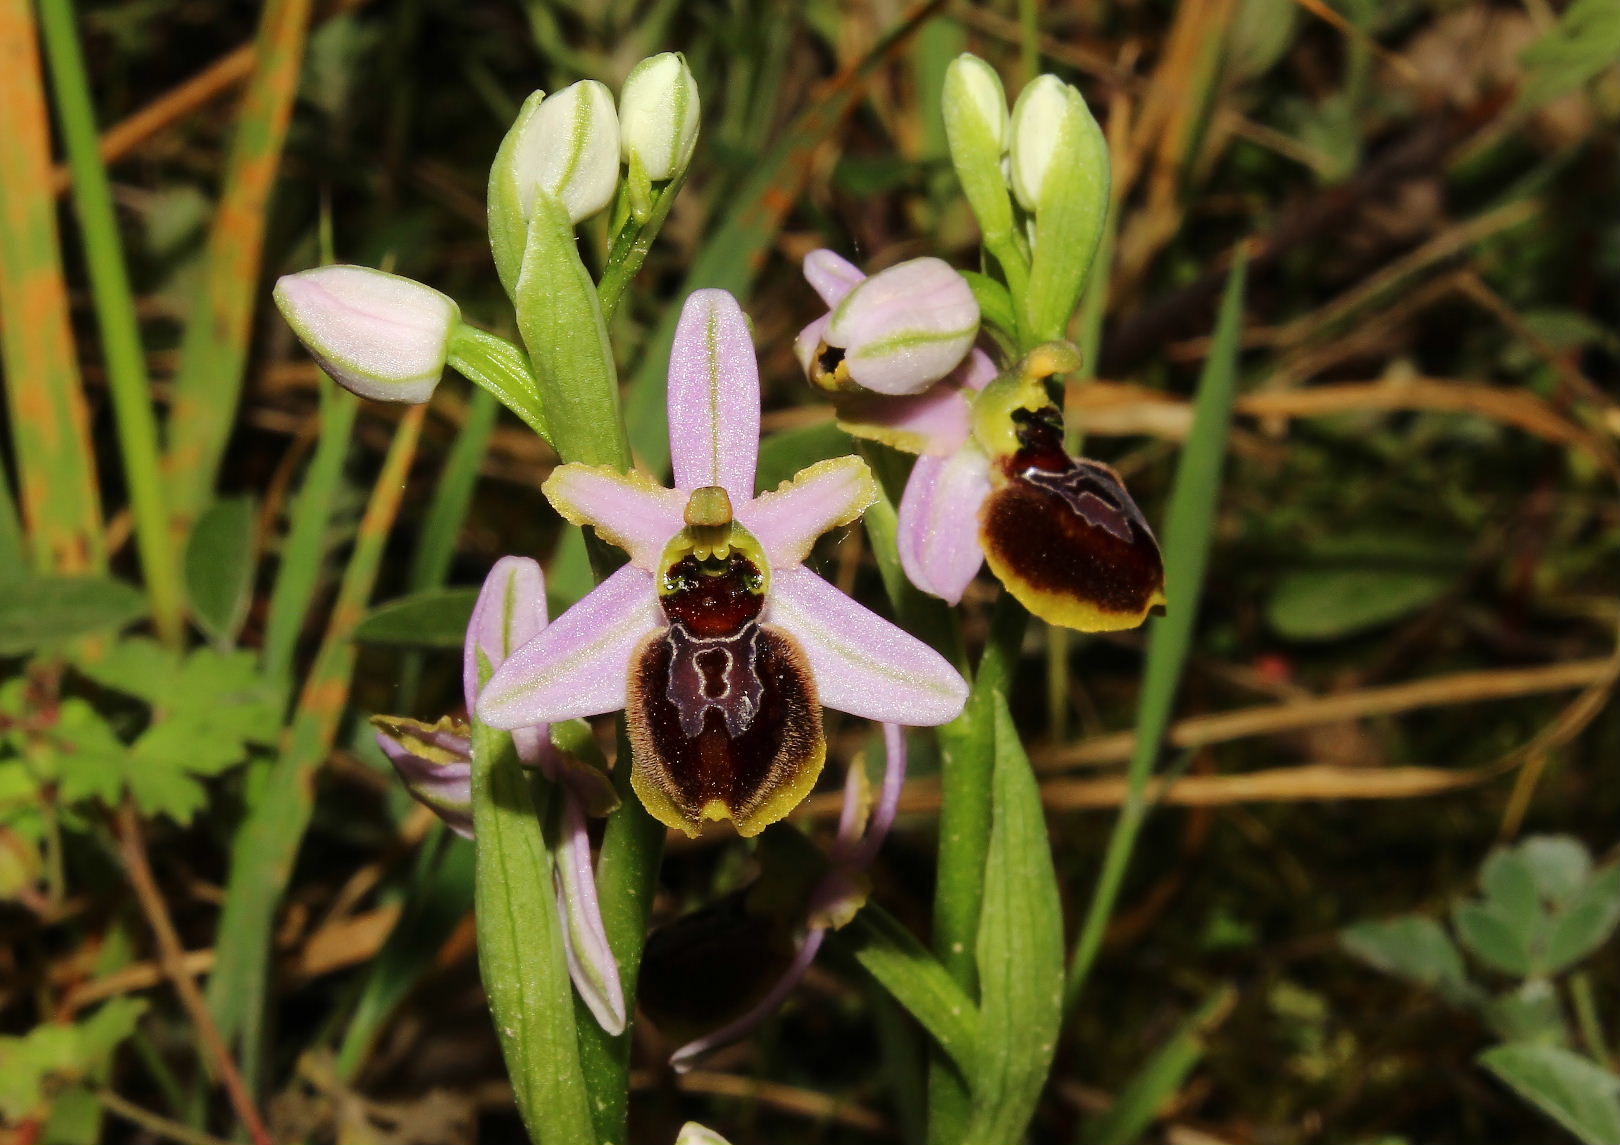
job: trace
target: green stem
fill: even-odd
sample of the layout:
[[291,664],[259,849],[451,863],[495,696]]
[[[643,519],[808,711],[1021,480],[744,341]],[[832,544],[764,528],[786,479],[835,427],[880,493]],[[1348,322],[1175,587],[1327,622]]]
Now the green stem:
[[1614,1062],[1606,1043],[1594,1000],[1590,977],[1585,970],[1572,975],[1568,982],[1572,1006],[1580,1034],[1590,1056],[1606,1069],[1613,1070]]
[[[1003,591],[993,612],[990,639],[983,653],[966,710],[957,720],[941,729],[941,805],[934,919],[934,946],[942,964],[970,998],[978,998],[978,970],[975,957],[992,820],[991,795],[995,756],[995,694],[1006,690],[1027,621],[1027,614],[1011,595]],[[929,1139],[937,1145],[959,1140],[968,1115],[968,1081],[936,1054],[930,1069]]]
[[72,173],[73,203],[81,232],[130,499],[135,534],[156,629],[165,643],[177,648],[185,639],[185,601],[177,548],[171,535],[159,461],[158,433],[135,308],[100,145],[87,74],[69,0],[45,0],[40,6],[40,19],[59,120]]
[[605,323],[610,325],[625,291],[640,269],[679,192],[687,177],[689,166],[667,183],[656,199],[645,223],[637,223],[632,215],[616,236],[598,287],[598,295]]
[[548,443],[552,441],[539,386],[527,356],[516,346],[502,338],[463,323],[452,335],[446,364],[489,393],[515,414]]
[[1037,0],[1018,0],[1018,7],[1020,31],[1020,68],[1022,80],[1025,85],[1033,81],[1040,72],[1039,27],[1038,17],[1039,7]]

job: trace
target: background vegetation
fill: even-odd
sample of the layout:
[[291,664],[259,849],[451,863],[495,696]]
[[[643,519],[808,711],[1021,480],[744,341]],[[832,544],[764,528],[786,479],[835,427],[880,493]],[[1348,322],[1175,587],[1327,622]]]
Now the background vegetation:
[[[1007,4],[622,0],[268,0],[122,0],[42,9],[79,26],[139,323],[136,341],[103,326],[107,240],[79,175],[29,165],[30,145],[2,145],[8,493],[0,515],[0,670],[0,1031],[81,1019],[40,1104],[0,1089],[0,1141],[162,1140],[207,1120],[208,1035],[168,985],[214,969],[209,1000],[278,1141],[513,1141],[519,1132],[471,955],[470,862],[398,788],[359,717],[378,710],[434,718],[460,694],[457,656],[403,651],[380,620],[350,641],[360,610],[416,590],[475,584],[502,553],[550,555],[552,593],[570,601],[590,582],[538,489],[555,458],[459,380],[443,385],[424,419],[335,395],[268,306],[268,282],[323,258],[395,269],[453,294],[475,324],[507,312],[484,237],[483,192],[490,158],[524,95],[588,76],[616,86],[644,54],[684,50],[704,92],[704,131],[688,185],[616,323],[634,445],[649,468],[660,467],[662,378],[677,299],[696,285],[733,289],[756,324],[771,433],[761,485],[841,445],[792,361],[792,336],[818,309],[797,265],[817,245],[876,266],[930,252],[963,264],[978,242],[947,161],[937,103],[944,65],[970,47],[1016,83],[1043,69],[1079,83],[1113,143],[1117,212],[1077,335],[1094,376],[1071,387],[1068,411],[1090,454],[1116,464],[1158,522],[1233,250],[1250,254],[1239,399],[1202,613],[1152,810],[1034,1132],[1037,1140],[1111,1139],[1096,1118],[1167,1042],[1178,1054],[1147,1134],[1173,1143],[1567,1140],[1473,1062],[1493,1037],[1479,1012],[1351,958],[1341,928],[1415,910],[1446,916],[1494,845],[1538,833],[1571,834],[1612,864],[1620,804],[1615,723],[1620,245],[1615,204],[1620,35],[1611,3],[1236,0],[1069,4],[1022,15]],[[826,964],[764,1032],[678,1079],[660,1065],[670,1045],[643,1027],[634,1110],[637,1141],[664,1141],[690,1116],[745,1142],[914,1140],[897,1095],[920,1083],[919,1035],[858,977]],[[1138,635],[1055,640],[1033,625],[1015,679],[1014,708],[1044,787],[1071,929],[1083,914],[1121,795],[1142,664]],[[221,934],[224,888],[249,796],[269,782],[311,818],[301,849],[265,858],[289,880],[280,911]],[[182,583],[214,659],[187,670],[146,644],[73,657],[77,670],[24,659],[51,609],[175,632]],[[57,775],[32,696],[65,689],[129,708],[110,725],[144,744],[168,721],[179,746]],[[878,900],[920,929],[930,900],[936,791],[924,762],[876,873]],[[142,476],[119,387],[148,375],[165,424],[163,486],[186,548],[142,527]],[[669,917],[738,885],[745,851],[672,844],[657,913]],[[110,571],[146,586],[143,599],[31,597],[22,569]],[[877,601],[879,579],[858,532],[822,542],[820,570]],[[259,924],[273,953],[262,1007],[241,1002],[229,948]],[[14,69],[0,104],[0,138],[39,140],[46,106]],[[279,686],[222,714],[210,691],[244,654]],[[1597,1015],[1616,1013],[1620,983],[1611,946],[1581,978]],[[7,61],[36,34],[27,4],[5,0]],[[48,247],[59,200],[71,341]],[[67,100],[51,101],[58,158],[74,140]],[[984,578],[968,598],[981,640],[995,586]],[[1496,991],[1513,979],[1487,959],[1474,976]],[[806,821],[837,816],[831,792],[807,804]]]

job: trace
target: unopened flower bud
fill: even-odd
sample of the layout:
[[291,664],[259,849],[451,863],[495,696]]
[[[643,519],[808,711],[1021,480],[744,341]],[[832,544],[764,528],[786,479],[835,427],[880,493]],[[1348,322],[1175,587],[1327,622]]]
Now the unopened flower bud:
[[727,1141],[717,1133],[696,1122],[687,1122],[681,1127],[674,1145],[730,1145]]
[[277,306],[302,343],[334,381],[361,396],[377,400],[417,404],[427,402],[444,371],[450,340],[460,321],[459,307],[450,297],[411,279],[363,267],[336,264],[281,277],[273,291]]
[[1013,111],[1009,178],[1019,202],[1034,215],[1031,270],[1025,302],[1029,337],[1045,340],[1062,338],[1082,291],[1103,230],[1109,204],[1110,166],[1106,140],[1078,90],[1049,75],[1040,76],[1023,90]]
[[610,92],[602,83],[586,79],[547,96],[536,91],[525,102],[502,143],[491,170],[488,199],[490,237],[501,279],[511,293],[521,265],[529,218],[533,217],[537,195],[544,193],[558,202],[574,224],[596,214],[611,204],[620,171],[620,135],[618,118]]
[[700,100],[695,80],[681,53],[666,52],[644,59],[629,74],[620,95],[621,146],[629,174],[633,208],[640,220],[651,207],[650,183],[676,178],[685,168],[691,158],[699,128]]
[[966,195],[987,237],[1005,236],[1012,231],[1012,214],[1001,166],[1008,147],[1009,119],[1006,96],[999,77],[992,67],[971,53],[962,53],[948,67],[943,85],[942,111],[951,158]]
[[[813,383],[829,389],[862,389],[890,395],[918,393],[951,372],[966,356],[978,334],[980,307],[967,281],[944,261],[926,256],[898,264],[860,282],[834,307],[822,326],[815,322],[801,336],[800,355]],[[820,338],[817,345],[808,344],[811,337]]]

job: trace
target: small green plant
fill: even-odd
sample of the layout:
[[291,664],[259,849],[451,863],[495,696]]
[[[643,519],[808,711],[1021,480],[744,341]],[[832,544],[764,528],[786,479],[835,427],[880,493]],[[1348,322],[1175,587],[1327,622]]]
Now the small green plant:
[[[1583,844],[1569,836],[1538,836],[1492,851],[1480,869],[1480,896],[1457,900],[1451,912],[1451,931],[1429,915],[1417,914],[1355,924],[1340,934],[1345,950],[1370,965],[1439,992],[1448,1002],[1475,1013],[1500,1041],[1475,1059],[1520,1096],[1589,1145],[1620,1141],[1620,1081],[1593,1003],[1589,978],[1578,966],[1610,939],[1620,921],[1620,866],[1595,867]],[[1471,976],[1464,950],[1483,973]],[[1517,984],[1500,988],[1503,977]]]

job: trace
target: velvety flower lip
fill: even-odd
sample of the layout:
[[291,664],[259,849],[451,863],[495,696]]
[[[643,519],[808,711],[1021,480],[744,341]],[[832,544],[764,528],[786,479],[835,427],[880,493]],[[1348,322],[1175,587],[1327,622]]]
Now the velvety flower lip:
[[[818,535],[856,519],[877,494],[864,462],[848,457],[814,465],[770,493],[754,494],[759,427],[759,380],[748,324],[737,302],[724,291],[702,290],[685,302],[671,357],[668,400],[674,490],[663,489],[642,478],[565,464],[546,483],[545,492],[568,519],[594,524],[629,553],[632,560],[500,665],[480,696],[478,714],[493,727],[515,728],[627,708],[632,726],[632,783],[654,816],[695,836],[708,819],[730,818],[742,834],[753,834],[788,813],[813,783],[825,754],[818,703],[884,722],[915,725],[944,723],[959,714],[967,693],[963,678],[931,648],[838,592],[800,564]],[[763,719],[792,734],[754,737]]]
[[1164,606],[1162,557],[1152,531],[1116,473],[1101,463],[1070,457],[1064,448],[1061,416],[1046,394],[1045,379],[1079,364],[1072,346],[1053,343],[1033,351],[1014,371],[999,379],[980,352],[950,380],[918,396],[900,399],[865,398],[843,402],[839,424],[851,433],[919,454],[898,508],[897,545],[903,569],[915,586],[955,605],[984,563],[1031,612],[1053,624],[1089,632],[1133,628]]
[[813,383],[829,390],[893,395],[918,393],[953,371],[969,351],[979,331],[979,304],[965,279],[940,258],[924,257],[899,263],[869,277],[832,252],[818,249],[805,258],[804,273],[830,310],[805,328],[795,342],[796,355]]

